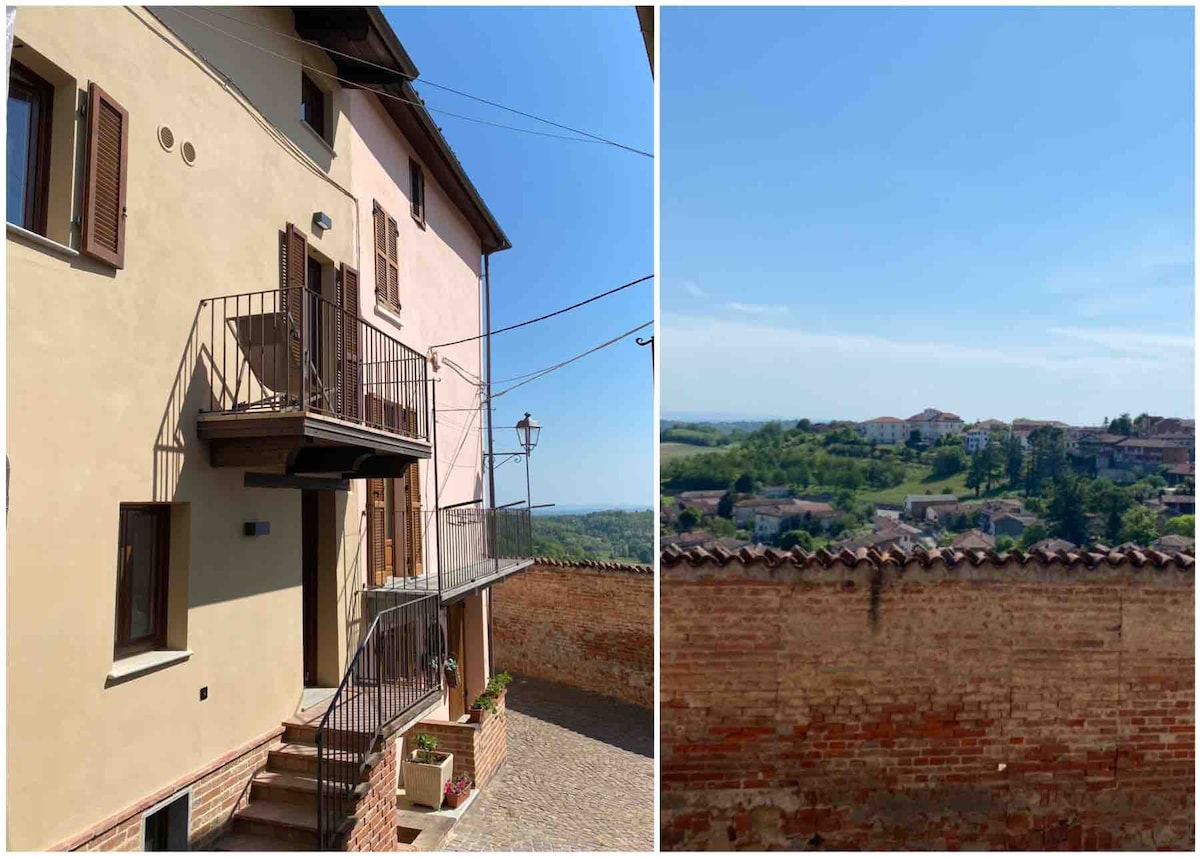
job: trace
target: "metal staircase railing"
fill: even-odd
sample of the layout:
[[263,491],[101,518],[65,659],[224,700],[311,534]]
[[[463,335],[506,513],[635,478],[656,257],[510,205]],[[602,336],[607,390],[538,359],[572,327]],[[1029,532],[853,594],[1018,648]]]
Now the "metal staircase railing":
[[439,622],[440,598],[432,592],[379,612],[373,619],[316,731],[318,844],[321,850],[335,850],[342,826],[355,806],[362,774],[386,727],[407,713],[439,698],[442,690],[444,643]]

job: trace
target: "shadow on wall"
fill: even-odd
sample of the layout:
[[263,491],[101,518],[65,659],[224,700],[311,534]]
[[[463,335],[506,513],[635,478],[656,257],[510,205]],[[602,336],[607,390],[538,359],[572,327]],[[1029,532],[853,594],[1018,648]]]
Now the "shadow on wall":
[[[196,426],[200,408],[212,400],[213,388],[226,386],[207,348],[200,341],[199,321],[202,309],[197,308],[152,447],[151,495],[154,502],[190,503],[190,552],[188,574],[188,608],[301,587],[300,492],[245,488],[242,468],[213,468],[209,463],[207,446],[198,438]],[[272,520],[272,535],[251,540],[240,532],[244,520]],[[294,561],[287,561],[288,554],[294,554]]]

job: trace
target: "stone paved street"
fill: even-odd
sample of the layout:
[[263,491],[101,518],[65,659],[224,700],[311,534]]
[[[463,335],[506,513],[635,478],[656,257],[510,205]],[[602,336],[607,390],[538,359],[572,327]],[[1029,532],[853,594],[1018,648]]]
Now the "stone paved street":
[[653,716],[649,710],[562,685],[516,676],[508,691],[508,758],[501,770],[452,831],[444,847],[451,851],[653,850]]

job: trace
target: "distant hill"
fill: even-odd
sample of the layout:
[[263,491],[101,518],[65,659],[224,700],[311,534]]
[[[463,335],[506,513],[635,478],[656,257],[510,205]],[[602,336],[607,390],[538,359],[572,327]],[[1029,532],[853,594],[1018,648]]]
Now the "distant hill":
[[648,510],[638,511],[606,510],[578,514],[556,515],[537,515],[533,520],[533,551],[535,556],[557,559],[589,559],[649,563],[653,562],[654,513]]

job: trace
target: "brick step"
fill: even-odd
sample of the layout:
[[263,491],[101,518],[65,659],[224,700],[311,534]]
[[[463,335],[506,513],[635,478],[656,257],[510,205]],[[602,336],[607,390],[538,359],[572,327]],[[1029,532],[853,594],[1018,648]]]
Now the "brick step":
[[[268,751],[267,770],[271,772],[297,774],[316,778],[317,772],[317,749],[313,745],[298,743],[286,743]],[[360,762],[358,754],[335,750],[326,754],[326,764],[322,774],[331,780],[350,783],[361,781]]]
[[315,806],[317,787],[316,777],[297,773],[288,773],[268,771],[261,771],[252,779],[250,795],[251,801],[264,801],[305,806]]
[[[300,722],[292,720],[284,723],[285,731],[283,737],[284,742],[302,744],[314,744],[320,721],[314,722]],[[328,742],[335,744],[347,744],[364,735],[370,738],[369,734],[356,730],[327,730]]]
[[233,833],[276,839],[288,844],[284,850],[314,850],[317,846],[317,832],[318,824],[315,803],[306,807],[273,801],[253,801],[234,815]]
[[284,839],[280,839],[269,835],[242,833],[228,833],[220,838],[213,846],[213,851],[228,852],[287,852],[295,849],[296,843]]

